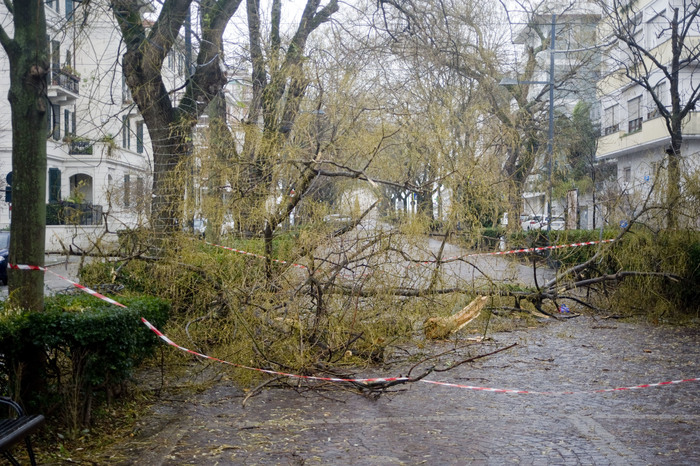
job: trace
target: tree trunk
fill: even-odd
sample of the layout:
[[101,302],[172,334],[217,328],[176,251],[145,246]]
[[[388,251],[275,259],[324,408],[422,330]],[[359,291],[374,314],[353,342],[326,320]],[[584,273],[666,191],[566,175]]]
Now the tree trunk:
[[680,132],[671,135],[671,146],[667,149],[668,161],[668,167],[667,172],[668,174],[666,196],[667,219],[667,229],[676,229],[678,226],[678,214],[676,210],[679,204],[681,193],[680,189],[681,179],[681,169],[680,165],[681,153],[682,136]]
[[[46,136],[48,103],[47,90],[47,78],[49,63],[47,52],[46,27],[43,2],[34,1],[30,2],[15,2],[14,13],[14,41],[2,40],[10,61],[10,90],[8,96],[11,108],[13,142],[12,147],[12,207],[11,238],[9,262],[13,264],[43,265],[45,252],[46,202]],[[9,274],[9,294],[22,309],[42,311],[44,306],[44,277],[42,271],[12,270]]]
[[[44,264],[46,213],[46,174],[47,170],[46,145],[47,112],[49,103],[47,95],[47,77],[49,64],[44,3],[40,0],[14,2],[13,8],[14,38],[10,39],[4,28],[0,25],[0,40],[10,60],[10,89],[8,95],[11,107],[12,133],[12,218],[9,263],[40,266]],[[18,308],[34,311],[44,311],[44,273],[36,270],[12,270],[8,273],[10,298]],[[46,386],[44,380],[46,357],[43,346],[32,346],[22,357],[19,370],[19,398],[28,403],[31,411],[31,403]]]
[[163,80],[162,71],[164,61],[179,37],[179,31],[190,17],[191,0],[167,0],[162,3],[157,21],[152,22],[147,31],[140,2],[128,0],[110,0],[110,4],[122,33],[126,49],[122,64],[127,84],[148,128],[153,148],[153,161],[154,165],[152,219],[153,225],[157,232],[166,233],[175,229],[182,214],[180,207],[184,194],[185,184],[176,169],[181,161],[190,153],[192,128],[208,104],[220,91],[227,82],[220,65],[223,31],[242,0],[199,1],[199,15],[201,19],[198,50],[195,71],[190,75],[188,70],[184,91],[176,107]]

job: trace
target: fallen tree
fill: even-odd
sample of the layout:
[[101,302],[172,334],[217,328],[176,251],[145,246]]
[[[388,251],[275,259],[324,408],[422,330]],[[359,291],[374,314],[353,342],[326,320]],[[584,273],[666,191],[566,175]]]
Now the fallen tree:
[[427,339],[443,339],[449,336],[450,334],[458,331],[478,317],[488,300],[488,296],[479,296],[457,313],[446,318],[438,317],[432,317],[426,320],[424,324],[424,333]]

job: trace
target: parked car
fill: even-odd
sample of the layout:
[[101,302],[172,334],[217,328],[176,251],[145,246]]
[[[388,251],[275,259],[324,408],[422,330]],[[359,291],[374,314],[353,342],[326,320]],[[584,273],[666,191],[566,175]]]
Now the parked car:
[[542,217],[538,216],[531,216],[521,223],[523,230],[527,231],[539,229],[542,227]]
[[3,286],[8,284],[8,278],[7,269],[9,252],[10,240],[10,231],[0,231],[0,282]]
[[193,222],[193,232],[197,237],[204,238],[206,231],[207,223],[207,219],[200,218],[196,218]]
[[324,216],[323,221],[327,223],[338,224],[348,224],[353,220],[351,216],[335,213],[337,214],[331,214]]
[[[566,229],[566,225],[565,220],[563,217],[554,217],[551,222],[551,230],[557,230],[562,231]],[[546,223],[544,227],[545,229],[546,227]]]

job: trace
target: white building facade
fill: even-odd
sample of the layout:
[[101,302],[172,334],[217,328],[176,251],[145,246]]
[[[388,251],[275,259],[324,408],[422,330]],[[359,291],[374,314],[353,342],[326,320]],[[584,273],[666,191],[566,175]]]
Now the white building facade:
[[[544,36],[548,41],[554,33],[554,43],[549,42],[549,48],[537,54],[537,67],[533,76],[530,80],[534,82],[529,91],[530,98],[541,97],[549,106],[548,83],[552,83],[554,88],[554,98],[549,109],[555,116],[552,156],[553,160],[549,160],[550,155],[543,151],[537,158],[533,171],[526,181],[523,196],[522,215],[560,217],[571,216],[576,227],[589,228],[592,223],[589,211],[590,193],[581,193],[577,198],[583,205],[568,209],[566,200],[553,196],[550,203],[550,183],[557,183],[555,168],[566,163],[565,156],[560,152],[557,135],[559,131],[556,122],[556,115],[570,116],[578,103],[582,102],[591,106],[593,116],[598,113],[595,84],[598,79],[600,56],[596,49],[601,8],[594,2],[576,2],[553,0],[542,3],[515,38],[514,43],[535,48],[541,45]],[[548,116],[540,113],[540,119]]]
[[[632,81],[624,75],[625,68],[630,66],[631,55],[626,45],[618,42],[611,48],[604,75],[598,84],[601,113],[601,136],[598,142],[596,158],[600,163],[613,163],[617,168],[616,182],[620,201],[614,209],[609,207],[604,214],[609,223],[623,222],[636,215],[646,199],[660,198],[663,187],[658,176],[663,174],[671,141],[666,122],[662,116],[651,92]],[[676,0],[647,0],[636,2],[630,6],[629,27],[634,38],[663,66],[670,65],[672,57],[670,24],[675,8],[679,8],[682,18],[684,3]],[[685,176],[696,172],[700,166],[700,114],[696,111],[691,111],[683,122],[683,144],[681,148],[681,170]],[[652,61],[647,59],[644,66],[649,70],[642,75],[649,82],[661,104],[669,110],[671,105],[671,87],[668,79]],[[697,94],[700,83],[700,73],[697,64],[681,68],[678,83],[681,105],[685,105],[692,96]],[[688,25],[689,34],[685,41],[690,53],[697,53],[700,42],[700,21]]]
[[[47,251],[57,251],[77,237],[113,234],[122,229],[134,227],[146,221],[150,195],[152,162],[150,140],[147,129],[132,99],[122,74],[121,59],[124,50],[119,29],[112,12],[104,1],[78,3],[71,0],[46,0],[45,5],[50,64],[48,81],[49,115],[47,123]],[[9,102],[3,98],[0,105],[0,139],[0,180],[5,182],[6,191],[11,193],[12,139]],[[174,51],[167,58],[163,68],[166,81],[181,82],[184,71],[183,53]],[[4,53],[0,51],[0,95],[5,96],[9,87],[9,61]],[[8,229],[11,219],[11,204],[3,197],[0,202],[0,229]],[[67,223],[59,218],[66,204],[74,207],[70,227],[52,224]],[[0,16],[6,29],[12,34],[12,16],[0,4]]]

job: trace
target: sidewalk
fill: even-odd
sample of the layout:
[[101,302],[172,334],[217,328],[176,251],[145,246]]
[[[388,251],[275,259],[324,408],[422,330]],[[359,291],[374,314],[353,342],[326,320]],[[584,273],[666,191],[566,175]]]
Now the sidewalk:
[[[543,327],[498,334],[485,345],[463,350],[455,359],[481,354],[516,343],[517,347],[447,372],[431,374],[427,379],[464,385],[546,392],[537,394],[512,394],[418,383],[396,387],[394,392],[373,400],[338,389],[318,391],[267,389],[240,407],[245,394],[225,381],[189,399],[163,401],[141,422],[132,439],[112,448],[110,453],[94,460],[114,464],[184,465],[263,464],[351,464],[374,465],[415,464],[482,465],[520,464],[595,465],[700,464],[700,382],[694,381],[664,386],[600,393],[596,390],[699,377],[700,365],[699,329],[657,327],[584,317],[549,323]],[[392,376],[405,373],[406,367],[374,368],[364,376]],[[456,344],[445,341],[429,348],[436,354]]]
[[[64,277],[74,281],[78,281],[78,268],[80,256],[69,256],[54,254],[47,254],[45,257],[44,265],[51,270]],[[46,273],[44,280],[45,295],[50,295],[75,288],[72,284],[50,273]],[[0,299],[5,299],[8,295],[8,286],[0,286]]]

